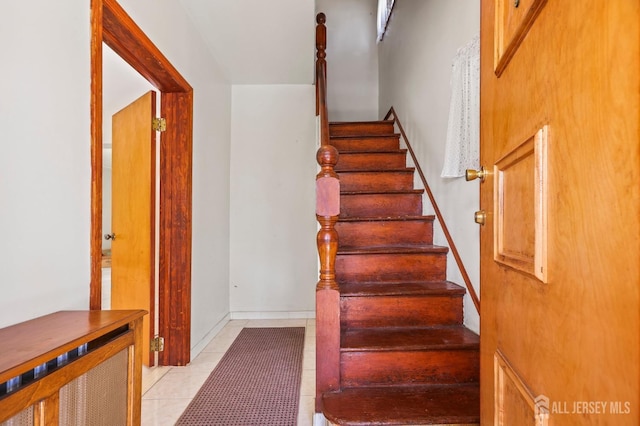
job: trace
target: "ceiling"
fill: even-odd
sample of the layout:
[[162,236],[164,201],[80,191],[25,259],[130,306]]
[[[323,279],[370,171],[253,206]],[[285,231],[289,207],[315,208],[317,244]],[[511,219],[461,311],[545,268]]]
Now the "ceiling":
[[314,64],[315,12],[315,0],[179,0],[199,30],[213,55],[232,84],[312,84]]
[[[315,31],[315,0],[179,0],[194,22],[216,60],[232,84],[312,84],[314,79]],[[103,84],[104,88],[103,109],[106,116],[110,116],[147,91],[154,87],[104,44],[103,51]],[[111,129],[110,120],[105,120],[103,131],[104,153],[104,167],[109,169],[111,165]]]

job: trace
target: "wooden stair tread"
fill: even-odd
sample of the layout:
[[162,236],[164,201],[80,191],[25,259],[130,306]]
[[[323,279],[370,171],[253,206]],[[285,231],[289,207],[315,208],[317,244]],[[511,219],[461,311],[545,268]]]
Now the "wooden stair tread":
[[405,164],[396,166],[392,165],[382,168],[373,166],[365,168],[355,168],[345,167],[342,171],[337,171],[340,181],[340,187],[342,191],[382,190],[401,190],[414,189],[414,168],[407,168]]
[[394,120],[365,120],[361,121],[330,121],[329,124],[332,125],[357,125],[378,124],[394,124]]
[[463,385],[444,385],[412,386],[345,388],[338,392],[324,393],[323,398],[324,414],[331,422],[343,425],[394,425],[445,424],[479,424],[480,405],[479,388],[478,384],[465,384]]
[[424,215],[422,216],[406,216],[384,217],[340,217],[338,222],[369,222],[384,221],[391,222],[398,221],[402,222],[411,221],[435,221],[435,215]]
[[351,191],[341,191],[340,194],[343,195],[373,195],[384,194],[382,195],[391,194],[421,194],[425,191],[421,189],[414,189],[408,190],[373,190]]
[[414,282],[398,281],[396,282],[390,281],[385,283],[375,282],[343,282],[339,284],[341,296],[353,297],[390,296],[441,295],[463,295],[467,292],[464,288],[452,282],[446,281],[424,281]]
[[368,169],[364,170],[356,169],[342,170],[338,172],[337,171],[338,175],[348,173],[415,173],[415,167],[403,167],[405,168],[400,168],[378,169]]
[[338,255],[386,254],[404,254],[427,253],[448,253],[448,247],[425,244],[423,245],[393,245],[369,247],[339,247],[338,251]]
[[361,134],[355,135],[351,132],[342,132],[337,134],[331,135],[329,143],[335,147],[341,154],[366,152],[375,153],[384,153],[393,150],[394,152],[400,149],[400,135],[391,131],[390,132],[383,129],[379,129],[371,134]]
[[351,135],[356,136],[379,134],[391,134],[395,133],[394,126],[394,121],[388,120],[384,121],[364,121],[342,122],[329,122],[329,132],[330,136],[344,135],[347,136]]
[[399,138],[401,135],[398,133],[391,133],[387,134],[383,134],[361,135],[334,135],[330,136],[330,139],[340,140],[345,139],[378,139]]
[[454,326],[426,327],[396,327],[351,329],[343,331],[341,339],[341,351],[345,352],[352,351],[423,351],[463,349],[479,350],[479,336],[462,325]]
[[365,150],[359,150],[347,151],[339,152],[340,156],[350,155],[355,154],[359,155],[364,154],[376,155],[383,154],[403,154],[407,153],[407,149],[400,148],[398,149],[389,149],[373,151]]

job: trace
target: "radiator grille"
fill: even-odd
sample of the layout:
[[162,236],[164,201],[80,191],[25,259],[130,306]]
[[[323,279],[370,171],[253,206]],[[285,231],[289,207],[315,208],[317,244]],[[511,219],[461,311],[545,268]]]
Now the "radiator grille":
[[109,426],[126,425],[127,407],[127,379],[128,349],[125,349],[114,356],[106,360],[97,366],[60,389],[60,425]]
[[4,422],[0,423],[0,426],[33,426],[34,422],[34,409],[32,405],[16,415],[9,419]]

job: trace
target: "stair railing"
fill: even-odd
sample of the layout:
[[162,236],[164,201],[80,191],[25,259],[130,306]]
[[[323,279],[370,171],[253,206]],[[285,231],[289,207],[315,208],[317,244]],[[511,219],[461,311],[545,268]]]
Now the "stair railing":
[[320,145],[316,157],[321,169],[316,178],[316,216],[320,226],[317,236],[317,245],[320,261],[319,279],[316,290],[316,412],[322,412],[322,397],[323,393],[339,389],[340,377],[340,320],[339,289],[336,279],[335,263],[338,246],[338,235],[335,227],[340,211],[340,182],[334,168],[338,160],[338,151],[329,142],[329,125],[326,95],[327,91],[326,52],[326,16],[320,12],[316,18],[316,113],[320,121]]
[[435,199],[410,143],[402,126],[397,114],[392,106],[383,120],[389,120],[392,115],[394,123],[397,124],[418,173],[435,212],[437,218],[441,226],[446,239],[463,279],[467,290],[473,302],[478,314],[480,314],[480,301],[477,295],[462,261],[456,246],[453,240]]

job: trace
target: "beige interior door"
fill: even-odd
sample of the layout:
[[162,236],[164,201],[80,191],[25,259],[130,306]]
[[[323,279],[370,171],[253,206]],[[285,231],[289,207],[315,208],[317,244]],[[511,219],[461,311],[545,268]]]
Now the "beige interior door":
[[481,162],[489,174],[481,184],[481,208],[486,214],[485,224],[481,226],[481,416],[483,425],[640,425],[639,384],[640,194],[640,122],[640,4],[638,0],[567,1],[561,0],[481,0]]
[[150,339],[154,337],[155,273],[155,160],[156,133],[152,128],[152,120],[155,116],[156,92],[150,91],[117,113],[112,118],[112,231],[115,235],[112,245],[112,268],[111,309],[146,309],[149,313],[143,319],[143,358],[145,365],[154,365],[154,353],[149,350]]

